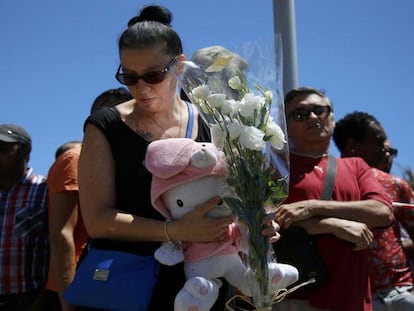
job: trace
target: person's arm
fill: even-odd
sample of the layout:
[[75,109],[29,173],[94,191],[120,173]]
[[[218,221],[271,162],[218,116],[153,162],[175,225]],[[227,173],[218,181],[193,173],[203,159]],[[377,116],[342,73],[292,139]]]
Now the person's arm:
[[406,255],[410,261],[414,263],[414,242],[413,244],[414,238],[414,226],[411,226],[411,223],[406,222],[404,218],[404,221],[401,230],[405,230],[405,235],[406,235],[405,239],[402,239],[402,246]]
[[[412,222],[408,221],[404,217],[407,213],[407,211],[404,211],[404,206],[401,210],[402,203],[401,206],[398,206],[400,214],[399,220],[400,220],[399,226],[401,234],[401,243],[404,251],[407,257],[410,261],[414,263],[414,245],[413,241],[414,239],[414,226],[411,226]],[[395,202],[392,203],[395,204]],[[411,206],[410,209],[411,211]],[[411,214],[410,212],[409,215]]]
[[413,244],[414,236],[414,227],[412,222],[414,210],[414,205],[410,204],[397,202],[393,202],[393,205],[398,209],[399,217],[398,217],[401,234],[401,240],[402,246],[406,255],[411,262],[414,262],[414,242]]
[[[407,238],[403,240],[402,241],[402,246],[406,255],[410,260],[410,261],[414,262],[414,247],[413,238]],[[413,232],[409,235],[412,236],[414,235],[414,232]]]
[[[111,150],[109,144],[102,133],[94,126],[89,124],[86,127],[79,164],[79,182],[80,204],[85,227],[92,238],[105,238],[118,240],[141,241],[167,241],[164,229],[164,221],[140,217],[118,210],[116,206],[115,179],[115,170]],[[179,241],[208,242],[218,240],[228,231],[228,225],[234,221],[232,216],[215,219],[210,219],[204,215],[219,202],[220,198],[213,198],[198,208],[187,214],[182,218],[168,224],[168,232],[171,239]]]
[[358,251],[367,248],[373,240],[373,234],[366,224],[350,220],[335,218],[331,217],[325,218],[313,217],[307,220],[297,222],[293,225],[303,227],[310,235],[323,234],[333,234],[338,238],[355,244],[354,250]]
[[394,181],[396,183],[395,187],[397,191],[395,194],[394,201],[392,204],[396,210],[398,217],[396,217],[399,222],[401,232],[402,242],[402,246],[406,255],[411,262],[414,263],[414,198],[414,194],[413,190],[407,182],[403,179],[399,178],[395,178]]
[[75,251],[74,232],[78,219],[78,191],[64,191],[50,194],[49,223],[49,237],[51,254],[54,270],[53,274],[55,278],[56,286],[60,299],[63,311],[70,311],[74,309],[66,303],[62,296],[63,292],[73,279],[76,270]]
[[393,219],[390,208],[385,204],[376,200],[368,199],[370,200],[340,202],[331,200],[306,200],[288,204],[283,204],[276,208],[275,209],[275,220],[282,227],[288,228],[292,223],[308,219],[316,216],[323,217],[331,217],[356,221],[366,224],[369,228],[389,226],[392,223]]

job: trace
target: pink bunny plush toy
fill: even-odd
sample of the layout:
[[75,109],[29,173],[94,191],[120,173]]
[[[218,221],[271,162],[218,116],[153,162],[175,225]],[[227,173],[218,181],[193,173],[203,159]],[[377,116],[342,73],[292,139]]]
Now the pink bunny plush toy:
[[[153,206],[163,215],[170,220],[178,219],[212,197],[222,195],[225,183],[227,168],[224,153],[218,150],[213,144],[196,142],[187,138],[171,138],[152,142],[148,147],[145,162],[146,167],[152,174],[151,198]],[[250,284],[252,277],[251,272],[242,261],[238,251],[244,251],[242,237],[248,236],[246,232],[242,232],[244,227],[235,223],[229,226],[228,234],[225,239],[219,242],[202,243],[188,242],[183,241],[180,249],[165,241],[155,253],[155,258],[163,264],[172,265],[184,260],[184,267],[187,280],[181,291],[176,295],[174,311],[208,311],[214,304],[218,296],[219,289],[222,283],[218,278],[224,278],[246,296],[251,296]],[[269,263],[269,282],[272,290],[283,288],[295,282],[298,277],[297,269],[289,265],[277,263]],[[208,212],[207,217],[220,217],[231,214],[229,207],[223,203]]]

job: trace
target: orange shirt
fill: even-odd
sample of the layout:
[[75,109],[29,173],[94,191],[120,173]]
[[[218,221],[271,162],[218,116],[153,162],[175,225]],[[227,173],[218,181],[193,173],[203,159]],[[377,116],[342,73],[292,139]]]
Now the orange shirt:
[[[81,147],[76,147],[68,150],[58,157],[49,170],[47,178],[47,182],[49,190],[49,198],[51,198],[54,194],[67,191],[78,191],[78,177],[77,175],[78,163]],[[81,217],[78,217],[78,222],[75,228],[74,234],[76,262],[77,262],[87,242],[88,236]],[[54,277],[55,273],[52,264],[49,268],[49,273],[46,288],[56,291],[56,287]],[[53,206],[49,203],[49,209],[55,208],[59,208],[59,206]]]

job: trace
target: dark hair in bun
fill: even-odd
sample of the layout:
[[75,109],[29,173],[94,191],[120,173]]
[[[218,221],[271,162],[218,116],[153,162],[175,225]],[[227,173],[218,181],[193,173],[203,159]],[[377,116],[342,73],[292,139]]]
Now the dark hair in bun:
[[128,27],[130,27],[139,22],[148,21],[156,21],[168,26],[170,26],[172,19],[172,13],[167,8],[159,6],[151,5],[152,6],[147,6],[141,9],[139,15],[132,18],[128,21]]
[[143,7],[140,11],[139,15],[132,18],[128,21],[128,27],[122,34],[118,43],[120,52],[124,49],[139,49],[150,48],[160,46],[164,49],[165,53],[171,56],[176,56],[183,53],[181,40],[175,30],[171,27],[172,13],[165,7],[153,5]]

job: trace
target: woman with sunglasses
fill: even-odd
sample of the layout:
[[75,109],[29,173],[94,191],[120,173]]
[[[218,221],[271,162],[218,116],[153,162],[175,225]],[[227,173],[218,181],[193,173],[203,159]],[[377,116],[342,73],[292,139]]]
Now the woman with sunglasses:
[[375,179],[369,166],[361,158],[336,159],[336,175],[334,179],[331,200],[320,200],[327,172],[329,147],[335,123],[331,101],[324,93],[316,89],[303,87],[292,90],[285,96],[285,106],[288,134],[290,141],[290,168],[289,193],[285,203],[274,209],[275,219],[283,229],[298,225],[315,237],[315,244],[327,271],[327,278],[325,282],[316,286],[305,287],[298,292],[292,294],[275,306],[274,311],[298,310],[309,311],[327,310],[342,311],[363,311],[372,309],[370,296],[367,260],[367,248],[374,238],[370,228],[389,226],[393,219],[389,197],[383,188]]
[[[143,165],[147,146],[151,141],[173,137],[188,137],[198,141],[210,141],[210,131],[191,104],[182,100],[177,92],[178,81],[177,76],[182,70],[181,61],[185,61],[180,38],[170,25],[172,14],[166,8],[155,6],[143,7],[139,15],[130,20],[127,28],[120,37],[119,44],[120,64],[115,76],[118,81],[128,87],[133,99],[111,108],[104,108],[93,114],[86,120],[83,146],[79,164],[80,205],[85,225],[95,247],[133,252],[142,255],[152,255],[161,243],[169,240],[182,241],[207,242],[220,240],[233,220],[231,216],[218,219],[210,219],[204,215],[220,202],[220,198],[213,198],[199,208],[176,221],[166,223],[164,218],[152,207],[150,199],[151,175]],[[148,311],[173,310],[174,297],[184,284],[185,280],[182,264],[170,267],[161,265],[158,280],[154,288]],[[224,306],[216,306],[216,310],[224,310]]]

